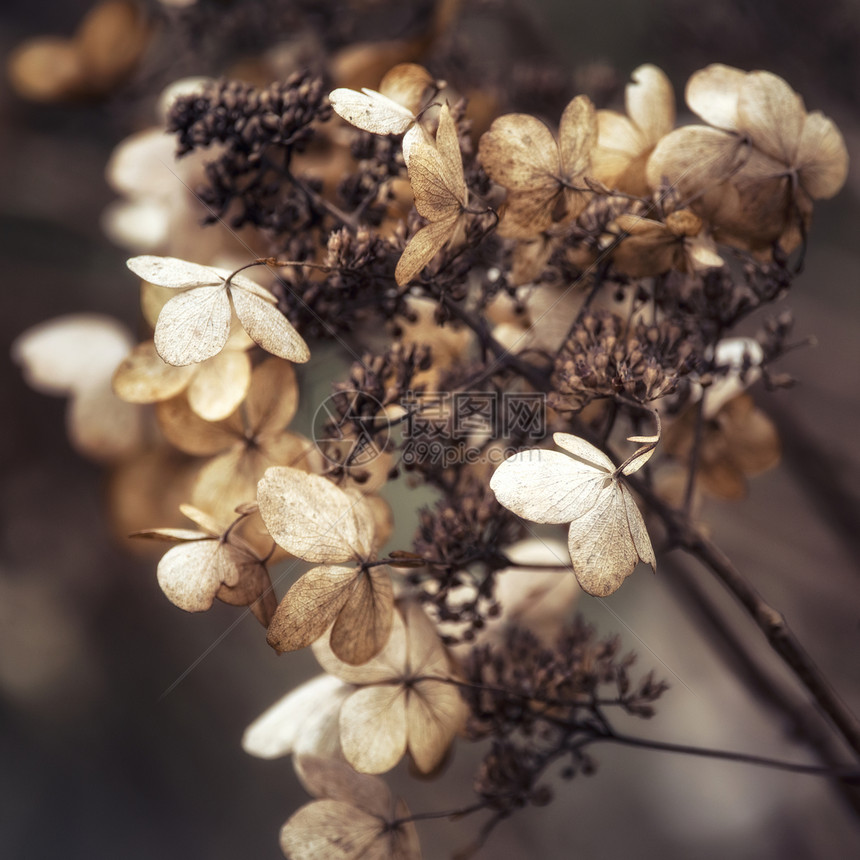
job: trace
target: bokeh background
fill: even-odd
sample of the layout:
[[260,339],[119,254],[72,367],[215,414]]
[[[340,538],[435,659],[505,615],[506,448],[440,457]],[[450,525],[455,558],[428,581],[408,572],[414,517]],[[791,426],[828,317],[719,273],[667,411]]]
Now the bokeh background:
[[[275,658],[254,620],[220,604],[204,615],[188,616],[168,603],[157,588],[154,559],[129,552],[111,533],[104,514],[104,472],[72,453],[64,432],[64,402],[30,392],[7,356],[15,335],[48,317],[84,310],[109,313],[137,328],[137,291],[124,266],[125,253],[109,243],[99,228],[100,213],[114,196],[104,181],[104,166],[114,144],[152,117],[117,98],[83,105],[35,105],[18,98],[4,81],[0,85],[0,371],[4,404],[0,426],[0,856],[11,858],[210,858],[278,858],[277,829],[306,798],[286,761],[262,762],[242,753],[242,730],[267,706],[316,669],[308,654]],[[860,479],[860,206],[860,6],[852,0],[824,0],[820,3],[732,0],[706,4],[685,0],[574,2],[535,0],[527,4],[483,3],[491,9],[525,11],[562,67],[585,78],[611,70],[623,76],[642,62],[656,62],[668,72],[679,92],[692,71],[716,61],[777,72],[840,125],[854,159],[848,184],[838,198],[818,205],[805,271],[782,304],[795,310],[797,335],[815,334],[818,345],[789,355],[783,367],[800,381],[794,389],[757,398],[780,426],[785,448],[782,467],[753,481],[746,502],[706,508],[714,537],[749,579],[781,611],[848,703],[860,711],[860,523],[857,516]],[[546,808],[528,810],[498,828],[480,857],[518,858],[844,858],[860,855],[860,818],[849,798],[824,779],[639,750],[598,748],[598,775],[558,785],[556,800]],[[795,701],[798,718],[816,721],[815,711],[732,600],[700,569],[662,556],[657,577],[640,571],[608,602],[583,597],[579,607],[603,632],[616,632],[672,685],[651,722],[635,729],[653,738],[815,762],[794,721],[772,705],[774,688]],[[4,55],[26,37],[46,32],[69,34],[90,4],[87,0],[17,1],[0,11],[0,50]],[[416,782],[398,768],[391,780],[416,812],[467,805],[476,755],[461,746],[440,781]],[[478,822],[421,824],[426,858],[446,857],[473,838]],[[704,591],[744,648],[741,652],[720,638],[691,591]],[[493,52],[496,31],[474,32],[476,50]],[[850,762],[820,721],[823,746]],[[404,542],[415,525],[406,515],[397,524]]]

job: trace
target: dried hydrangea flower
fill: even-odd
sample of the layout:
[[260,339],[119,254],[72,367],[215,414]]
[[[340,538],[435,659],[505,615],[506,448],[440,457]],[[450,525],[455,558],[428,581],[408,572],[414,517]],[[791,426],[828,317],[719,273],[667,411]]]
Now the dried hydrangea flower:
[[310,353],[303,339],[277,308],[274,296],[247,276],[170,257],[140,256],[127,261],[128,267],[141,278],[158,286],[181,291],[163,306],[155,328],[155,347],[164,361],[179,366],[200,362],[217,354],[226,346],[234,312],[242,326],[251,338],[270,353],[301,364],[309,359]]
[[585,176],[590,171],[591,155],[597,136],[597,120],[593,104],[586,96],[577,96],[567,106],[562,114],[557,142],[545,124],[528,114],[509,114],[496,119],[479,142],[479,157],[488,175],[509,191],[499,229],[499,235],[520,238],[529,238],[537,235],[553,224],[573,219],[586,207],[590,194],[585,184]]
[[631,441],[643,442],[642,447],[617,468],[608,456],[582,438],[557,432],[552,439],[569,454],[549,450],[529,449],[511,456],[498,467],[490,482],[491,488],[502,505],[525,519],[540,523],[569,523],[568,546],[575,576],[583,589],[594,596],[604,597],[612,594],[633,571],[640,560],[656,568],[656,561],[644,521],[629,490],[620,479],[638,470],[651,455],[659,437],[630,437]]
[[[393,589],[386,565],[370,565],[379,544],[377,512],[360,493],[341,489],[325,478],[288,467],[269,468],[259,483],[257,495],[260,513],[273,539],[295,557],[317,564],[294,583],[280,603],[269,630],[268,643],[280,652],[300,649],[318,640],[332,624],[331,646],[338,658],[352,665],[365,663],[380,651],[388,640],[394,611]],[[357,567],[341,566],[346,561],[359,562]]]
[[448,680],[453,676],[448,654],[428,616],[418,604],[410,602],[398,606],[393,618],[391,634],[385,647],[375,658],[360,666],[349,665],[338,659],[324,638],[313,645],[314,654],[327,672],[358,688],[345,698],[340,710],[340,740],[345,759],[357,770],[364,773],[382,773],[394,767],[408,750],[418,770],[423,773],[432,772],[443,760],[455,736],[464,727],[467,710],[457,687]]
[[134,341],[124,325],[110,317],[93,314],[73,314],[48,320],[25,331],[12,343],[12,359],[21,366],[27,383],[41,393],[69,396],[66,419],[68,436],[72,445],[86,457],[103,462],[120,460],[138,452],[144,440],[144,427],[139,408],[118,398],[111,388],[111,378],[117,366],[131,350]]
[[305,805],[292,815],[281,830],[280,843],[284,854],[292,860],[317,860],[322,857],[338,860],[420,860],[421,854],[416,830],[405,802],[393,798],[384,782],[376,777],[357,773],[345,763],[304,755],[296,761],[301,781],[317,800]]
[[651,64],[644,64],[635,69],[625,90],[626,115],[612,110],[597,110],[598,134],[597,142],[592,154],[592,175],[610,188],[643,197],[649,193],[645,170],[649,156],[662,137],[673,130],[675,122],[674,92],[670,82],[663,71]]

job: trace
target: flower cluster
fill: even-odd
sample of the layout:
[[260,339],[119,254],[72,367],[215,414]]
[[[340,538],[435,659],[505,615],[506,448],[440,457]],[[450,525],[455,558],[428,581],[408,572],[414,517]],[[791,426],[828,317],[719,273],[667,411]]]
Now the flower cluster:
[[[787,320],[771,322],[757,340],[732,341],[736,324],[786,291],[811,224],[812,200],[833,196],[845,181],[848,155],[837,128],[775,75],[712,65],[691,76],[686,103],[707,125],[675,126],[674,93],[666,75],[651,64],[636,69],[625,91],[625,112],[596,108],[590,96],[565,94],[557,129],[527,112],[480,112],[479,80],[449,80],[414,62],[415,45],[397,42],[367,50],[373,60],[350,77],[342,56],[326,70],[299,68],[264,87],[231,79],[198,84],[174,97],[165,120],[179,160],[207,155],[196,189],[214,222],[224,220],[242,235],[197,246],[196,260],[145,253],[127,262],[140,284],[148,332],[141,344],[104,334],[102,354],[63,372],[65,357],[93,326],[76,321],[65,338],[28,332],[14,350],[36,384],[73,397],[73,436],[86,453],[120,431],[115,410],[154,409],[155,429],[134,444],[100,452],[141,464],[171,448],[189,455],[180,474],[157,474],[161,521],[136,524],[137,536],[176,542],[158,564],[158,581],[169,600],[186,611],[206,611],[215,600],[251,608],[277,653],[310,647],[326,674],[290,693],[249,728],[244,746],[260,756],[294,753],[298,776],[316,799],[289,818],[280,839],[290,857],[366,856],[419,857],[413,817],[376,778],[407,756],[421,774],[439,774],[457,738],[489,746],[475,778],[477,805],[498,820],[524,806],[548,803],[547,767],[562,760],[567,777],[596,770],[589,745],[617,739],[608,709],[648,718],[667,686],[649,674],[634,683],[617,639],[601,640],[569,611],[579,592],[608,599],[643,561],[654,570],[663,547],[648,526],[661,517],[671,538],[681,534],[702,491],[728,500],[743,495],[747,477],[776,465],[780,440],[747,389],[790,347]],[[300,403],[320,380],[332,392],[310,437],[294,428]],[[285,558],[310,564],[278,598],[269,570]],[[395,525],[413,514],[419,521],[412,544],[386,549]],[[661,475],[683,470],[684,499],[662,490]],[[176,494],[196,529],[174,525]],[[439,12],[434,38],[455,24]]]

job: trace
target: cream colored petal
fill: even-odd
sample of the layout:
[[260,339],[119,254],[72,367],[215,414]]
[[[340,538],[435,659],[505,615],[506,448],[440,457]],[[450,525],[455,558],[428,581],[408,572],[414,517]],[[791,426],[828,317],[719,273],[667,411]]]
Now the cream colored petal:
[[[515,565],[497,572],[494,595],[501,605],[502,614],[498,619],[490,619],[488,626],[491,636],[509,624],[515,624],[529,628],[544,642],[551,642],[561,627],[571,606],[580,593],[580,588],[569,567],[570,559],[566,545],[557,540],[530,538],[506,548],[505,553]],[[533,567],[529,565],[550,565],[558,568]]]
[[697,237],[685,243],[686,253],[694,271],[698,272],[711,268],[718,268],[723,266],[725,262],[718,252],[715,242],[707,237]]
[[370,852],[375,842],[383,839],[385,822],[345,802],[333,800],[319,800],[306,805],[293,814],[281,830],[280,845],[284,854],[292,860],[360,860],[371,860]]
[[281,430],[292,421],[298,407],[298,386],[294,370],[290,363],[275,357],[267,359],[254,369],[245,404],[248,426],[255,436]]
[[378,774],[386,772],[395,766],[405,754],[407,746],[407,725],[406,692],[400,684],[365,687],[356,691],[343,703],[340,713],[341,745],[346,760],[360,773]]
[[675,114],[674,91],[668,78],[662,70],[653,64],[644,64],[635,69],[631,75],[631,81],[625,89],[625,102],[627,114],[640,130],[647,145],[653,146],[674,128]]
[[740,88],[746,76],[745,72],[732,67],[717,63],[695,72],[688,81],[685,93],[686,101],[691,110],[708,123],[718,128],[729,130],[738,130],[738,101]]
[[140,287],[140,305],[143,319],[154,332],[157,321],[162,309],[166,303],[176,296],[176,292],[168,288],[158,286],[142,280]]
[[182,514],[200,527],[205,532],[212,536],[220,536],[226,531],[227,523],[222,523],[208,513],[188,503],[184,503],[179,506]]
[[238,444],[229,450],[215,457],[200,470],[192,494],[192,502],[199,507],[212,512],[217,518],[229,522],[236,518],[235,510],[240,505],[253,502],[255,496],[257,483],[269,464],[261,455],[259,451],[242,444]]
[[336,563],[356,558],[356,546],[360,543],[359,530],[353,508],[356,502],[330,481],[317,475],[311,475],[298,469],[285,467],[275,467],[267,470],[258,487],[257,497],[261,514],[268,530],[277,543],[292,554],[307,561],[322,563]]
[[500,504],[525,519],[541,523],[566,523],[593,505],[604,483],[609,480],[609,475],[560,452],[542,449],[530,449],[508,458],[497,468],[490,481],[490,486]]
[[360,665],[366,663],[383,649],[389,637],[394,609],[393,589],[389,574],[385,567],[375,567],[359,575],[351,589],[351,593],[337,617],[331,631],[329,643],[333,653],[341,660],[351,665]]
[[564,433],[554,433],[553,438],[554,443],[570,454],[576,459],[598,471],[612,472],[615,468],[613,462],[604,452],[581,437]]
[[[319,736],[318,728],[335,717],[335,728],[342,700],[354,689],[333,676],[322,674],[300,685],[270,707],[247,728],[242,739],[242,748],[249,754],[266,759],[274,759],[297,751],[297,746],[308,746],[302,742],[304,734]],[[320,747],[328,751],[334,748],[326,741]],[[315,754],[306,748],[301,754]],[[335,735],[337,742],[337,753],[339,753],[339,736]],[[321,796],[309,788],[310,793]],[[316,755],[326,756],[320,751]]]
[[800,183],[812,199],[831,198],[843,187],[847,177],[848,167],[848,155],[844,140],[839,130],[831,120],[816,111],[811,113],[806,117],[801,134],[796,157],[796,162],[800,172]]
[[591,163],[591,174],[609,187],[616,187],[618,180],[630,166],[631,162],[649,147],[642,132],[625,116],[613,111],[601,110],[597,112],[598,132],[598,140],[592,152]]
[[377,134],[402,134],[416,121],[412,111],[393,99],[376,91],[364,88],[361,92],[344,88],[338,88],[329,93],[329,100],[335,113],[354,126],[365,131]]
[[444,676],[448,676],[447,663],[447,653],[437,633],[435,626],[419,603],[407,600],[400,608],[407,634],[407,671],[410,676],[418,676],[426,674]]
[[464,728],[468,713],[468,709],[457,687],[451,684],[429,681],[419,681],[407,690],[407,727],[408,748],[419,771],[429,773],[441,763],[456,734]]
[[251,362],[246,352],[226,349],[196,366],[196,372],[188,386],[187,395],[189,406],[194,412],[206,421],[213,422],[225,419],[237,409],[247,393],[251,378]]
[[575,575],[580,585],[587,593],[604,598],[618,589],[625,578],[632,573],[639,558],[630,530],[624,497],[617,482],[613,482],[595,498],[593,505],[572,521],[568,535],[568,546]]
[[358,571],[353,568],[322,566],[313,568],[295,582],[281,601],[270,624],[267,641],[277,652],[292,651],[306,647],[322,636],[334,620],[349,596]]
[[215,539],[184,543],[169,550],[160,561],[157,572],[158,583],[169,600],[180,608],[190,612],[203,611],[210,608],[223,581],[237,581],[238,566],[245,558],[229,546]]
[[158,353],[165,362],[179,366],[198,363],[212,357],[223,349],[229,335],[232,313],[229,298],[223,286],[202,286],[177,295],[165,304],[160,313],[155,330],[154,342]]
[[98,314],[72,314],[53,318],[29,328],[17,337],[11,347],[12,360],[21,366],[26,383],[37,391],[47,394],[66,394],[75,389],[86,388],[103,381],[108,381],[116,368],[132,349],[134,341],[126,327],[116,319]]
[[351,665],[338,658],[331,649],[327,636],[314,642],[312,649],[316,658],[325,671],[350,684],[362,685],[383,683],[402,679],[406,673],[407,649],[406,630],[403,618],[399,611],[395,610],[392,615],[391,631],[384,647],[376,656],[360,666]]
[[172,289],[182,289],[192,287],[223,285],[223,278],[217,269],[172,257],[144,255],[131,258],[127,261],[128,268],[142,279],[155,285]]
[[[618,112],[610,110],[598,110],[597,114],[598,130],[598,144],[593,155],[593,159],[617,157],[624,165],[640,153],[647,144],[642,131],[626,116]],[[605,154],[600,153],[605,150]]]
[[151,192],[154,183],[158,183],[166,171],[165,165],[172,165],[175,159],[176,147],[176,137],[160,128],[149,128],[131,135],[123,140],[113,151],[108,161],[105,173],[109,185],[117,192],[132,195],[145,195]]
[[648,184],[656,191],[665,181],[683,197],[691,197],[730,178],[740,163],[749,156],[749,147],[745,147],[739,137],[705,126],[687,126],[671,132],[660,141],[649,158],[646,170]]
[[597,140],[597,119],[593,103],[585,96],[581,95],[574,98],[566,107],[560,121],[558,145],[562,169],[565,175],[570,179],[582,175],[590,165],[591,154]]
[[309,360],[310,352],[303,338],[276,307],[259,296],[244,289],[231,289],[231,295],[236,314],[246,332],[258,344],[272,354],[297,363],[303,363]]
[[151,403],[172,398],[184,390],[195,375],[196,368],[191,365],[179,367],[165,363],[157,352],[153,341],[147,341],[138,345],[118,366],[113,377],[113,388],[118,397],[129,403]]
[[788,165],[796,164],[797,149],[806,114],[801,97],[781,78],[769,72],[757,71],[746,75],[740,88],[738,100],[738,113],[739,127],[750,134],[756,147],[766,154]]
[[628,525],[635,549],[641,561],[650,565],[656,573],[656,560],[650,539],[641,513],[630,491],[624,484],[620,484],[621,492],[624,502]]
[[497,183],[509,189],[523,191],[540,188],[546,185],[548,178],[559,176],[560,168],[558,148],[550,130],[539,120],[527,114],[509,114],[496,119],[486,133],[481,138],[479,144],[479,158],[489,176]]

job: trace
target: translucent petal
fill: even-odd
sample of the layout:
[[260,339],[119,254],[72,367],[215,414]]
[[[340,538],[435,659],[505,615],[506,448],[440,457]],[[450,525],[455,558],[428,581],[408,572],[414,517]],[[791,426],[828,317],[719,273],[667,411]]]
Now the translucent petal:
[[395,766],[405,754],[407,746],[407,722],[406,691],[399,685],[373,685],[357,690],[342,705],[340,715],[341,743],[345,758],[358,772],[376,774],[386,772]]
[[329,100],[335,113],[356,127],[365,131],[378,134],[403,134],[415,121],[415,117],[411,110],[386,95],[366,88],[361,92],[339,87],[330,93]]
[[281,601],[270,624],[267,641],[278,652],[292,651],[306,647],[322,636],[334,620],[349,597],[357,572],[355,568],[320,566],[310,570],[295,582]]
[[300,685],[265,711],[246,730],[242,739],[242,748],[249,754],[266,759],[272,759],[293,753],[301,745],[303,753],[313,753],[303,741],[304,734],[319,736],[318,728],[329,722],[332,716],[339,714],[340,705],[353,688],[333,676],[324,674]]
[[215,286],[202,286],[180,294],[168,301],[161,310],[155,330],[154,342],[157,350],[162,359],[169,364],[180,366],[198,363],[212,357],[223,349],[229,335],[232,313],[228,296],[223,285]]
[[128,268],[142,279],[158,286],[174,289],[179,289],[203,286],[223,285],[224,278],[213,268],[177,258],[147,255],[130,258],[127,262]]
[[544,123],[532,116],[525,114],[509,114],[495,119],[489,130],[481,137],[479,145],[479,158],[488,174],[497,183],[509,189],[524,191],[540,188],[559,174],[560,168],[558,147],[552,134]]
[[582,512],[583,507],[590,507],[609,477],[607,472],[556,451],[540,449],[531,449],[514,455],[506,460],[497,468],[489,484],[500,504],[522,517],[533,522],[546,523],[568,523]]
[[272,354],[297,363],[303,363],[309,360],[310,352],[303,338],[275,306],[257,295],[245,289],[231,289],[231,295],[236,314],[246,332],[258,344]]
[[691,110],[708,123],[718,128],[728,130],[738,130],[738,99],[740,88],[747,73],[732,67],[717,63],[696,72],[689,79],[686,87],[685,96],[687,103]]

